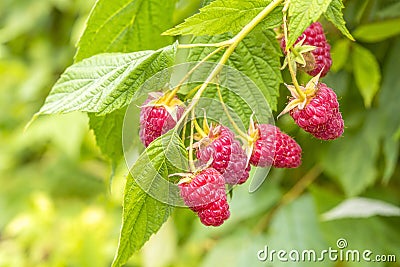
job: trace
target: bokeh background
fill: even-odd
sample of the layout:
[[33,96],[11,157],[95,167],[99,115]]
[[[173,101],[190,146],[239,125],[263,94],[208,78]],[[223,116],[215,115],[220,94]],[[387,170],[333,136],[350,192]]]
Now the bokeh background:
[[[304,152],[302,167],[294,170],[272,170],[260,190],[250,195],[245,185],[236,189],[230,202],[232,217],[222,227],[210,229],[202,226],[194,215],[186,209],[176,209],[172,217],[126,266],[268,266],[258,261],[256,253],[266,245],[276,249],[300,248],[321,250],[336,246],[337,239],[346,238],[350,249],[370,249],[376,254],[395,254],[398,263],[347,263],[343,262],[307,263],[307,266],[400,266],[400,218],[394,215],[400,204],[400,176],[399,153],[400,123],[400,77],[399,73],[400,47],[400,2],[395,0],[347,0],[345,15],[348,27],[357,39],[356,43],[347,40],[327,22],[323,21],[329,41],[333,46],[332,54],[334,62],[331,73],[323,80],[337,92],[346,126],[344,137],[337,141],[324,143],[311,137],[297,128],[289,116],[285,116],[276,123],[301,144]],[[24,127],[39,109],[52,86],[66,67],[72,64],[76,45],[95,0],[1,0],[0,8],[0,266],[109,266],[116,250],[121,219],[121,207],[124,177],[127,171],[122,162],[113,174],[109,163],[101,154],[89,129],[87,115],[80,113],[39,117],[25,132]],[[358,196],[384,201],[375,213],[362,217],[351,208],[346,218],[326,220],[320,215],[346,200]],[[201,1],[180,0],[176,16],[177,22],[195,12]],[[280,109],[285,105],[287,92],[282,86]],[[273,262],[270,266],[306,266]],[[382,210],[389,206],[392,216],[386,216]]]

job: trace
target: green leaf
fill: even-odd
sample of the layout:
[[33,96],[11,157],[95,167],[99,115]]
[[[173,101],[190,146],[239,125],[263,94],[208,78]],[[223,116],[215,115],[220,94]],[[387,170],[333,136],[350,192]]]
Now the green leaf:
[[[119,1],[107,0],[98,0],[89,17],[85,30],[80,39],[77,46],[78,48],[75,57],[75,61],[81,61],[82,59],[90,57],[99,53],[114,52],[131,52],[143,50],[151,50],[158,49],[171,43],[173,38],[161,35],[162,32],[173,26],[173,16],[176,0],[123,0]],[[103,127],[92,127],[99,145],[103,153],[110,157],[114,163],[118,159],[113,157],[123,153],[121,152],[122,135],[119,135],[121,131],[114,131],[112,135],[108,136],[108,142],[100,142],[103,138],[103,131],[109,131],[108,127],[115,129],[122,129],[123,120],[112,113],[101,116],[97,116],[93,115],[89,116],[91,125],[100,125]],[[109,144],[116,144],[115,149]]]
[[386,138],[384,138],[383,151],[385,159],[385,169],[383,174],[383,178],[382,178],[384,183],[388,183],[396,168],[398,159],[399,157],[399,147],[400,143],[397,139],[396,141],[394,136],[390,136],[390,132],[389,134],[388,132]]
[[366,107],[370,107],[373,99],[380,87],[381,75],[379,64],[376,59],[374,55],[367,49],[359,45],[355,44],[353,47],[352,59],[355,79],[358,89],[359,87],[360,92],[364,99],[364,103]]
[[219,240],[211,248],[205,256],[201,263],[200,267],[204,267],[227,266],[232,267],[255,266],[262,266],[257,257],[257,251],[264,248],[266,238],[264,234],[255,234],[248,229],[249,228],[239,226],[229,233],[229,235]]
[[[300,252],[300,259],[301,257],[301,253],[305,250],[314,250],[317,252],[316,257],[321,256],[317,253],[328,247],[325,241],[318,223],[316,208],[312,198],[309,194],[307,194],[297,199],[293,202],[281,208],[277,213],[272,221],[266,241],[266,246],[268,246],[269,254],[263,253],[260,256],[270,256],[271,250],[279,251],[280,249],[287,251],[286,257],[290,263],[290,266],[304,266],[304,262],[289,260],[289,251],[296,250]],[[275,253],[273,260],[273,267],[287,266],[288,263],[283,261],[279,261]],[[316,261],[311,260],[307,262],[307,266],[320,266],[320,264]],[[326,262],[323,266],[333,266],[333,263]],[[266,259],[268,263],[272,262],[271,256]],[[305,254],[306,257],[310,255]]]
[[400,216],[400,208],[390,203],[380,200],[368,198],[357,197],[353,198],[347,199],[335,207],[328,211],[323,214],[322,215],[323,220],[334,220],[346,218],[363,218],[375,216],[377,215],[382,216]]
[[383,8],[376,13],[377,17],[381,19],[390,18],[400,17],[400,2],[394,2],[393,4],[389,5],[385,5],[384,8]]
[[271,30],[267,30],[265,31],[258,31],[251,34],[243,40],[232,55],[228,62],[229,66],[232,66],[242,72],[253,81],[262,92],[270,106],[271,110],[276,110],[277,106],[277,99],[279,96],[279,85],[283,82],[280,70],[280,62],[281,50],[275,38],[275,33]]
[[122,135],[122,129],[123,121],[125,116],[126,108],[121,108],[123,109],[116,110],[106,116],[97,116],[93,113],[89,113],[88,115],[90,119],[90,128],[96,133],[101,133],[96,135],[96,141],[102,152],[105,155],[114,162],[121,158],[123,154],[122,141],[121,137]]
[[292,46],[298,38],[310,24],[318,20],[319,18],[327,9],[332,0],[291,0],[289,7],[289,25],[288,29],[289,33],[288,40],[288,46]]
[[344,134],[345,137],[335,141],[334,145],[331,146],[327,154],[322,160],[322,164],[327,174],[335,179],[339,182],[347,196],[355,196],[361,193],[377,179],[378,173],[376,163],[379,153],[379,137],[380,129],[376,125],[376,121],[372,117],[360,132],[355,135]]
[[354,41],[353,37],[348,30],[345,25],[346,23],[343,17],[342,8],[343,10],[344,6],[342,0],[332,0],[332,1],[324,14],[326,18],[336,26],[342,33],[344,35],[351,40]]
[[365,42],[378,42],[394,36],[400,34],[400,18],[383,21],[376,22],[359,26],[353,33],[354,36],[357,40]]
[[111,0],[98,0],[88,20],[86,28],[78,43],[78,49],[75,58],[76,61],[101,53],[110,52],[131,52],[143,50],[153,50],[158,49],[171,43],[173,38],[160,36],[161,33],[172,26],[172,17],[175,6],[176,0],[121,0],[117,1]]
[[332,71],[336,72],[342,69],[346,64],[347,63],[350,50],[350,42],[346,39],[341,39],[334,43],[334,44],[331,51],[332,61],[333,63],[331,69]]
[[397,38],[397,41],[391,50],[387,57],[387,62],[384,67],[383,72],[385,74],[382,79],[382,85],[378,101],[379,105],[378,109],[380,116],[378,120],[384,124],[380,128],[383,132],[381,137],[384,141],[383,151],[385,156],[385,168],[383,180],[386,184],[393,174],[397,166],[400,144],[398,138],[396,141],[396,134],[400,126],[400,116],[396,116],[393,114],[400,114],[400,106],[397,101],[392,100],[400,98],[400,91],[392,88],[400,88],[400,80],[398,77],[398,59],[400,56],[400,39]]
[[[251,0],[247,1],[237,0],[215,0],[208,5],[200,9],[200,13],[194,15],[188,18],[182,23],[171,29],[163,33],[165,35],[193,35],[197,36],[208,35],[215,35],[229,32],[234,34],[238,32],[247,24],[271,2],[271,0]],[[263,28],[273,28],[280,24],[281,18],[280,9],[275,9],[265,20],[263,23]]]
[[[240,43],[228,61],[227,65],[235,68],[249,78],[260,90],[265,97],[271,109],[276,111],[277,105],[277,99],[279,95],[279,86],[282,82],[282,78],[280,70],[280,59],[281,51],[275,39],[274,31],[270,30],[257,31],[250,34]],[[236,88],[235,92],[243,98],[252,108],[256,108],[258,99],[254,95],[254,90],[249,91],[249,88],[254,88],[254,86],[250,85],[240,87],[239,83],[236,85],[232,83],[232,90]],[[199,61],[211,52],[210,48],[196,48],[191,50],[188,56],[188,61]],[[219,35],[211,37],[202,36],[193,38],[192,43],[206,43],[219,42],[228,38],[228,35]],[[210,60],[217,61],[222,54],[218,54]],[[239,75],[234,81],[243,80]]]
[[145,81],[156,73],[171,66],[174,62],[176,50],[176,45],[171,45],[156,51],[144,51],[125,54],[120,53],[100,54],[84,60],[73,65],[66,69],[52,89],[44,104],[38,114],[65,113],[76,111],[94,112],[98,115],[103,115],[123,107],[129,104],[133,95],[136,91]]
[[[249,123],[249,119],[253,112],[251,106],[242,97],[230,89],[227,89],[221,86],[221,94],[225,104],[228,109],[230,114],[237,125],[245,132],[248,127]],[[205,109],[206,111],[207,119],[211,119],[231,128],[232,126],[222,107],[216,87],[210,85],[204,93],[203,92],[202,98],[196,108],[196,116],[202,117]],[[253,98],[253,104],[255,101]]]
[[[367,249],[373,252],[374,255],[383,254],[393,254],[397,255],[400,248],[398,241],[400,237],[396,229],[400,221],[400,217],[393,217],[389,219],[374,216],[367,218],[348,218],[331,221],[324,221],[320,223],[325,239],[329,242],[329,246],[335,249],[337,248],[337,241],[340,239],[345,239],[348,245],[346,249],[351,250],[359,250],[361,255],[363,250]],[[321,212],[325,212],[343,201],[342,197],[338,197],[337,192],[327,190],[321,187],[313,189],[313,196]],[[387,266],[383,264],[381,266],[376,262],[357,261],[349,262],[349,266],[354,267],[366,267]],[[386,188],[382,192],[376,186],[372,192],[378,196],[390,197],[392,190]],[[380,233],[380,238],[371,238],[371,232]],[[391,200],[390,202],[395,202],[398,200]]]
[[[173,192],[171,193],[171,184],[167,182],[169,174],[178,173],[187,170],[188,154],[181,140],[173,129],[151,143],[134,164],[127,179],[124,196],[123,207],[123,219],[118,248],[117,253],[113,262],[112,266],[122,266],[133,254],[141,248],[151,235],[157,232],[170,215],[172,211],[171,201],[170,197],[174,198]],[[153,198],[154,194],[158,194],[157,199]]]

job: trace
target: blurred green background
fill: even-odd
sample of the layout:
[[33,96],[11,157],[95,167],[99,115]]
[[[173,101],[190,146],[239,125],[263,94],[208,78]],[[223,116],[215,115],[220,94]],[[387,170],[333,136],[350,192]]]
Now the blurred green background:
[[[344,137],[338,141],[325,143],[312,138],[297,128],[288,115],[276,122],[303,146],[304,155],[302,167],[295,170],[272,170],[268,178],[256,193],[249,194],[246,185],[236,189],[230,202],[232,216],[221,228],[205,228],[188,209],[176,209],[174,215],[126,266],[306,266],[276,262],[270,264],[258,262],[256,252],[268,245],[275,249],[286,248],[321,249],[336,248],[336,240],[345,237],[351,249],[370,249],[376,254],[396,254],[398,263],[307,263],[308,266],[400,266],[400,221],[398,216],[379,216],[380,211],[364,218],[346,218],[324,221],[320,215],[349,197],[360,196],[384,201],[393,208],[400,205],[400,180],[399,149],[400,127],[400,77],[399,72],[400,46],[400,2],[393,0],[346,0],[345,16],[349,28],[359,42],[355,43],[346,40],[330,24],[325,24],[328,38],[333,45],[333,71],[323,80],[337,91],[346,126]],[[93,134],[89,129],[87,115],[80,113],[41,117],[24,132],[24,127],[41,106],[51,87],[66,67],[72,64],[76,45],[94,0],[1,0],[0,6],[0,266],[109,266],[116,250],[121,219],[121,206],[125,169],[122,163],[109,187],[111,168],[96,146]],[[282,86],[281,109],[285,103],[287,92]],[[190,5],[192,11],[193,3],[180,1],[182,5]]]

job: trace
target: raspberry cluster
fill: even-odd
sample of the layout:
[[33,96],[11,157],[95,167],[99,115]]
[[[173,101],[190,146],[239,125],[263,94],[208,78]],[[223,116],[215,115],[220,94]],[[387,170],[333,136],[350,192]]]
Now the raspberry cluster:
[[[255,122],[250,117],[250,126],[247,134],[236,128],[243,142],[240,142],[230,128],[220,124],[209,126],[205,119],[202,130],[195,118],[191,130],[196,126],[197,133],[191,135],[190,156],[196,155],[196,163],[192,164],[190,172],[185,174],[178,184],[181,196],[185,204],[197,214],[203,224],[207,226],[219,226],[230,217],[229,205],[227,199],[226,188],[245,183],[248,179],[251,166],[262,167],[289,168],[296,168],[302,164],[302,149],[296,141],[277,127],[270,124],[262,124]],[[326,40],[321,23],[313,23],[305,31],[296,42],[290,53],[301,56],[293,61],[305,61],[305,66],[299,66],[313,77],[306,86],[294,85],[287,85],[292,95],[287,106],[280,114],[289,113],[297,125],[317,138],[324,140],[332,140],[342,136],[344,129],[344,124],[335,92],[324,83],[319,82],[320,76],[325,76],[331,67],[330,47]],[[140,117],[140,138],[144,145],[148,146],[152,141],[173,128],[184,113],[184,104],[176,97],[176,90],[165,93],[154,93],[150,95],[141,108]],[[285,49],[285,42],[281,41],[281,46]],[[198,142],[193,145],[195,137]]]
[[249,132],[249,137],[253,136],[251,155],[249,161],[244,149],[233,133],[228,127],[221,125],[217,125],[209,129],[209,133],[198,142],[196,154],[198,161],[204,169],[196,174],[192,174],[191,178],[182,178],[180,185],[181,195],[184,200],[185,204],[198,214],[202,223],[206,225],[218,226],[229,217],[229,206],[227,202],[225,190],[225,184],[232,185],[244,183],[248,178],[251,165],[263,167],[268,167],[273,166],[279,168],[297,168],[301,163],[301,148],[293,139],[281,131],[275,126],[267,124],[255,124],[254,130]]

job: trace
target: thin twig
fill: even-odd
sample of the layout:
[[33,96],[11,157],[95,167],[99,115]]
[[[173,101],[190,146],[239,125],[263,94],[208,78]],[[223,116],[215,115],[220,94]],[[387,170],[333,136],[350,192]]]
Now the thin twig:
[[272,219],[278,210],[289,203],[298,198],[315,179],[322,173],[322,169],[317,165],[315,165],[285,194],[281,198],[274,207],[272,207],[268,213],[260,219],[254,230],[255,233],[259,233],[265,230],[269,225]]

